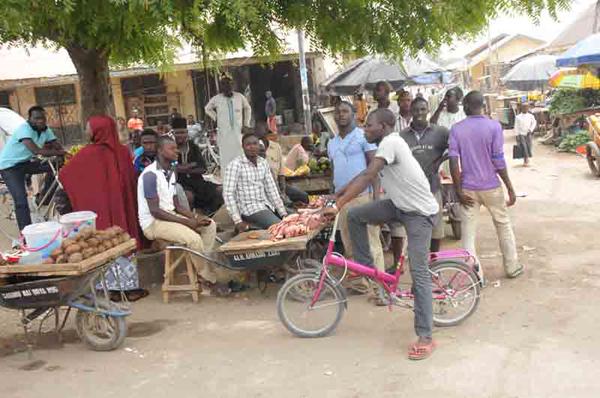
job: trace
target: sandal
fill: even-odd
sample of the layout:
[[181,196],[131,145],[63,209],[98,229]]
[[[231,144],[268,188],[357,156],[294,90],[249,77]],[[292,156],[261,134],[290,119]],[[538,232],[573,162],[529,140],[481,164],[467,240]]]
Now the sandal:
[[510,274],[507,274],[507,277],[511,279],[515,279],[516,278],[523,274],[524,270],[523,266],[517,269],[517,270]]
[[432,339],[429,344],[423,345],[417,342],[413,344],[409,347],[408,356],[409,360],[422,360],[428,358],[436,347],[436,344]]

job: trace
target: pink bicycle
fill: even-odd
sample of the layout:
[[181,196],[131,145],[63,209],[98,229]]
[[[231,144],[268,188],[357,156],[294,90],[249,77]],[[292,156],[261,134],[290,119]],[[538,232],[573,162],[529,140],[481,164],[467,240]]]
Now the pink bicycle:
[[[348,260],[333,251],[338,219],[336,216],[327,251],[322,264],[309,260],[304,271],[288,280],[279,291],[277,299],[278,316],[286,328],[292,333],[300,337],[322,337],[328,335],[337,327],[347,306],[347,298],[341,282],[349,272],[359,276],[363,276],[378,284],[384,291],[389,304],[412,308],[414,297],[409,287],[405,289],[399,287],[400,278],[404,271],[404,257],[401,258],[395,274],[391,274]],[[473,256],[467,250],[450,250],[430,254],[429,263],[432,280],[433,304],[433,320],[435,326],[455,326],[475,312],[480,300],[480,281],[475,271],[477,264]],[[339,278],[332,275],[331,267],[343,268],[343,274]]]

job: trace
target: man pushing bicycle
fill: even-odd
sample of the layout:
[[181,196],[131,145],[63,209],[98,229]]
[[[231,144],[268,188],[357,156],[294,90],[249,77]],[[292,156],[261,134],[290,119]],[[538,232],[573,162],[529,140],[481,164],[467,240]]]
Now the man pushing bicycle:
[[427,358],[436,346],[432,338],[433,317],[431,277],[428,266],[428,256],[434,217],[439,210],[437,202],[430,190],[430,185],[422,169],[406,143],[394,129],[396,122],[394,115],[389,109],[379,108],[368,115],[365,127],[366,141],[379,145],[374,157],[367,169],[355,177],[346,187],[336,194],[336,204],[333,209],[328,209],[324,212],[331,214],[336,212],[361,193],[379,176],[385,195],[383,199],[350,209],[348,213],[348,223],[351,234],[354,255],[354,259],[357,263],[372,265],[373,261],[369,246],[367,224],[403,224],[407,232],[408,242],[408,255],[414,295],[415,331],[419,339],[409,347],[408,359],[418,360]]

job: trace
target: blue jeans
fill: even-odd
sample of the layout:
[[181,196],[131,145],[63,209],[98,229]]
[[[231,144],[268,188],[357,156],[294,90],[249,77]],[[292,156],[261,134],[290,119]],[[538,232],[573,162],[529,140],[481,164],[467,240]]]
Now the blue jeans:
[[403,224],[407,232],[408,244],[408,254],[411,277],[413,282],[415,319],[414,326],[417,337],[431,337],[433,324],[432,293],[432,287],[431,276],[429,272],[428,259],[429,249],[433,224],[433,216],[427,216],[412,212],[405,212],[397,208],[390,199],[374,201],[364,205],[354,207],[348,210],[348,224],[350,231],[355,261],[365,265],[372,265],[373,261],[370,250],[367,229],[367,224],[380,224],[394,222]]
[[253,227],[263,229],[268,229],[272,225],[279,223],[282,220],[277,215],[270,210],[266,209],[260,211],[248,216],[242,215],[242,219]]
[[50,171],[49,167],[38,162],[29,161],[20,163],[8,169],[0,170],[0,173],[13,199],[18,227],[21,230],[32,223],[30,211],[28,203],[26,183],[26,176],[28,175],[45,173]]

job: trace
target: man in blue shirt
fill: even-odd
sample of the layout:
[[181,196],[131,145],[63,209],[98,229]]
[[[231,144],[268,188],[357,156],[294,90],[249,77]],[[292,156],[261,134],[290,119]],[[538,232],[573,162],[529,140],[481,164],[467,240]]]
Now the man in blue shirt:
[[141,146],[134,150],[134,167],[137,173],[141,173],[145,168],[147,166],[151,164],[156,159],[158,135],[154,130],[148,128],[143,130],[141,134],[140,139]]
[[38,162],[32,160],[36,155],[49,157],[54,156],[64,156],[65,152],[53,132],[47,125],[45,110],[39,106],[32,106],[28,112],[28,121],[15,130],[0,153],[0,173],[13,199],[17,221],[20,230],[31,223],[31,216],[27,198],[26,181],[27,175],[49,172],[49,168],[44,167]]
[[[366,170],[368,165],[374,156],[377,146],[366,141],[364,132],[361,128],[357,127],[353,105],[343,100],[335,107],[334,118],[339,131],[338,135],[328,141],[328,153],[333,169],[334,186],[336,197],[341,196],[349,182],[359,174]],[[349,208],[367,203],[374,197],[378,197],[378,183],[353,200],[341,211],[338,223],[340,230],[346,257],[352,258],[352,250],[350,234],[347,222],[347,213]],[[376,267],[384,271],[384,260],[378,226],[368,226],[369,242]]]

